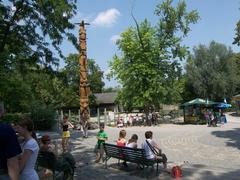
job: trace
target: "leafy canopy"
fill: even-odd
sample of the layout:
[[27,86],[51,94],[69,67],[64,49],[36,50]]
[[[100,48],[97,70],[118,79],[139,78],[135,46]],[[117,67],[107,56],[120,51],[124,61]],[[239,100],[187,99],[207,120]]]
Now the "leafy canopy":
[[213,100],[221,101],[225,98],[230,98],[235,94],[240,82],[239,70],[237,64],[237,56],[233,56],[233,53],[231,49],[222,44],[212,41],[209,46],[201,45],[195,47],[193,51],[193,55],[189,59],[186,68],[186,76],[188,85],[191,90],[195,92],[196,96],[203,98],[209,98]]
[[118,99],[125,108],[130,109],[134,107],[144,107],[147,112],[151,106],[157,106],[161,103],[170,103],[178,101],[180,98],[180,94],[183,89],[183,84],[181,78],[181,67],[179,63],[188,53],[186,46],[181,45],[182,39],[187,36],[187,35],[190,30],[189,25],[197,22],[198,14],[196,11],[187,12],[186,7],[186,3],[183,1],[179,2],[176,7],[172,7],[172,0],[167,0],[156,7],[155,13],[159,18],[158,24],[156,26],[152,26],[148,20],[145,20],[139,24],[136,21],[134,17],[133,17],[136,23],[136,28],[131,27],[121,34],[121,38],[117,43],[118,47],[122,52],[121,56],[115,55],[110,63],[111,70],[110,77],[115,77],[122,85],[122,89],[119,94]]
[[38,0],[33,1],[19,0],[7,0],[5,1],[0,1],[0,57],[4,59],[1,62],[2,67],[10,69],[12,65],[17,62],[22,61],[21,64],[28,65],[28,63],[33,64],[41,64],[45,66],[57,63],[57,59],[54,57],[54,53],[49,49],[52,45],[62,58],[60,46],[63,41],[64,37],[66,37],[76,45],[77,41],[73,34],[69,32],[75,27],[70,21],[70,20],[76,12],[76,0]]

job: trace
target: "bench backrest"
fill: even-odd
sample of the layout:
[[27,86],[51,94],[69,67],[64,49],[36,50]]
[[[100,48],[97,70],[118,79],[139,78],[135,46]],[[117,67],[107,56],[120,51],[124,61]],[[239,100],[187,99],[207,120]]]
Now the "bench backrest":
[[135,148],[123,147],[112,144],[105,143],[104,146],[105,152],[107,156],[117,158],[117,159],[128,160],[126,161],[142,164],[150,164],[154,163],[154,162],[145,158],[145,153],[144,149]]

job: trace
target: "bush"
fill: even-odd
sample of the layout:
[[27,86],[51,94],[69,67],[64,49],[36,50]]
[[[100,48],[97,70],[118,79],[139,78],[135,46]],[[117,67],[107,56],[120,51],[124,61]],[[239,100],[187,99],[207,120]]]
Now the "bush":
[[55,122],[55,118],[56,112],[54,107],[50,105],[46,105],[38,103],[37,103],[33,105],[31,111],[31,119],[32,119],[34,123],[35,129],[40,130],[47,130],[51,129]]
[[1,116],[0,122],[1,121],[8,124],[15,123],[16,123],[20,120],[25,117],[30,117],[30,114],[28,113],[9,113],[5,114],[2,118]]

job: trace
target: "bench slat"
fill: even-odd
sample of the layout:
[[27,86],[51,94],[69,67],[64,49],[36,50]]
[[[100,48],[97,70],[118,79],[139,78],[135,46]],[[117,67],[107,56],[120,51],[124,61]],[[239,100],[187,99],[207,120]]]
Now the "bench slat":
[[112,144],[105,143],[104,146],[104,147],[106,154],[107,157],[112,157],[117,159],[124,160],[130,162],[136,163],[138,164],[149,165],[151,166],[155,164],[156,162],[152,160],[146,159],[145,153],[144,149],[137,149],[126,147],[122,147]]

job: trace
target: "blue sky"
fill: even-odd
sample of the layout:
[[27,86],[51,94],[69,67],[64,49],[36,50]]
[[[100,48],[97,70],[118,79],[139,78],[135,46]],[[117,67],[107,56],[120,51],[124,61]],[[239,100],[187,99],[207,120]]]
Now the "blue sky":
[[[162,1],[150,0],[78,0],[78,11],[76,17],[73,18],[72,22],[80,22],[82,19],[91,24],[90,26],[87,26],[87,54],[88,58],[94,59],[96,62],[105,73],[109,70],[108,61],[112,58],[114,54],[119,52],[114,42],[124,30],[131,26],[134,26],[134,22],[131,16],[131,12],[132,4],[134,4],[133,12],[136,19],[140,22],[146,18],[155,25],[157,21],[157,16],[154,15],[154,11],[157,4]],[[199,12],[200,18],[197,24],[191,25],[191,31],[183,43],[191,48],[200,44],[208,45],[211,40],[219,42],[231,47],[235,52],[239,52],[239,47],[232,45],[235,32],[234,31],[237,22],[240,18],[240,0],[186,0],[188,10],[196,10]],[[62,45],[63,54],[67,56],[68,54],[77,52],[70,43],[66,42]],[[110,81],[105,80],[106,87],[117,85],[116,81]],[[78,37],[78,26],[74,32]],[[179,0],[174,0],[175,5]],[[62,61],[59,66],[64,66]]]

